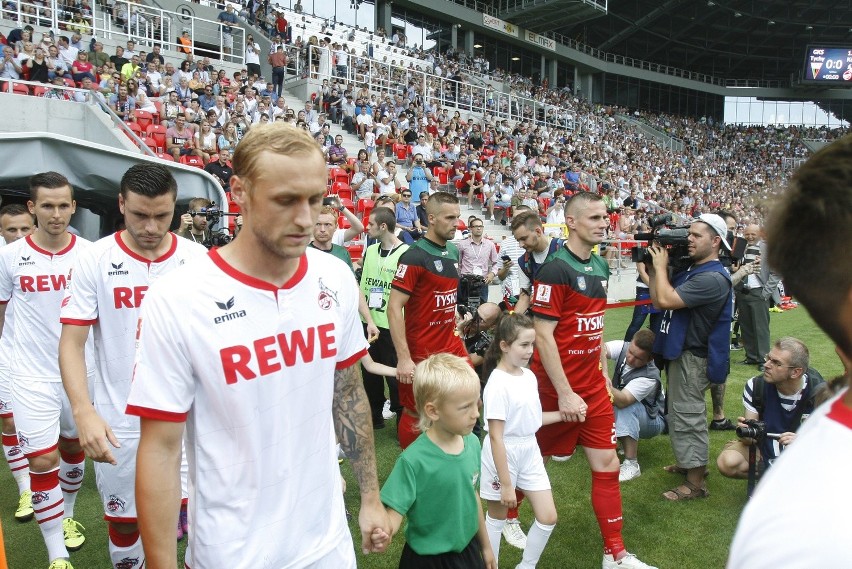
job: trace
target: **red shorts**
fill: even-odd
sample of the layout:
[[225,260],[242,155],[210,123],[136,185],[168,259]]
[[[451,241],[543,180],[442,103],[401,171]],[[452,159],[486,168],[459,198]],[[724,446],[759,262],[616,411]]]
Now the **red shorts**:
[[[584,447],[598,449],[616,449],[615,425],[613,407],[606,389],[602,388],[590,394],[581,395],[588,406],[585,422],[559,422],[541,427],[535,435],[543,456],[565,456],[573,454],[578,444]],[[558,399],[555,394],[545,393],[539,393],[543,411],[558,411]]]
[[417,427],[419,421],[418,417],[412,415],[404,408],[400,413],[397,425],[397,433],[398,439],[401,449],[405,450],[421,433]]

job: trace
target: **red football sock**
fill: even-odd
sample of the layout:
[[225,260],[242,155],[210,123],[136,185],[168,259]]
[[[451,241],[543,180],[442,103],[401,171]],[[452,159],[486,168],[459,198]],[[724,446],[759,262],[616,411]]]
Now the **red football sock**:
[[604,552],[611,555],[617,559],[620,553],[625,550],[621,533],[623,522],[620,489],[618,478],[620,472],[596,472],[592,471],[591,502],[597,518],[604,543]]
[[518,511],[521,505],[524,495],[523,491],[516,488],[515,491],[517,503],[517,507],[508,509],[507,519],[518,519],[519,516]]

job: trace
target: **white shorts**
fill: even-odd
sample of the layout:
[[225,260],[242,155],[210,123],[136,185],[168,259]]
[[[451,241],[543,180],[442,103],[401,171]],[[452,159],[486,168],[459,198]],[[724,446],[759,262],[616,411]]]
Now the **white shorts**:
[[[528,491],[539,491],[550,490],[551,486],[535,436],[505,439],[504,444],[506,449],[508,466],[511,482],[515,488]],[[490,437],[486,436],[483,443],[481,459],[480,497],[487,500],[499,501],[501,497],[501,491],[498,474],[494,462],[490,440]]]
[[77,429],[74,422],[70,404],[61,382],[48,382],[14,378],[12,382],[12,396],[16,403],[15,418],[20,447],[28,458],[45,454],[57,448],[59,437],[70,439],[77,439]]
[[9,418],[13,416],[13,411],[11,387],[11,378],[10,371],[8,366],[2,366],[0,369],[0,418]]
[[102,502],[104,510],[104,519],[109,522],[124,523],[136,523],[137,515],[136,510],[135,491],[136,455],[139,441],[138,437],[123,437],[116,435],[121,447],[110,449],[118,465],[114,466],[108,463],[94,462],[96,483]]
[[223,47],[228,48],[233,48],[233,36],[232,34],[227,32],[223,32],[222,37],[223,43]]
[[[137,523],[137,512],[135,498],[136,457],[139,443],[139,435],[122,437],[115,435],[121,446],[117,448],[110,448],[117,463],[115,466],[107,463],[94,462],[97,488],[101,497],[104,510],[104,518],[107,522],[122,523]],[[188,464],[185,451],[182,444],[182,452],[180,473],[181,479],[181,494],[183,503],[188,499]]]

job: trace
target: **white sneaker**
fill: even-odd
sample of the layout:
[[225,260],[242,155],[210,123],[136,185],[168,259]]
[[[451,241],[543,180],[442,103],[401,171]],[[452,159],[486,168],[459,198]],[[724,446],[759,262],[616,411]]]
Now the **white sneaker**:
[[648,565],[640,560],[633,554],[628,553],[618,561],[614,560],[613,556],[608,554],[604,554],[602,562],[602,569],[657,569],[656,567]]
[[507,519],[502,531],[502,535],[506,539],[507,543],[517,548],[522,549],[526,548],[527,537],[522,530],[518,519]]
[[632,460],[624,460],[620,466],[619,477],[619,482],[625,482],[641,476],[641,470],[638,461]]
[[558,462],[566,462],[572,458],[573,454],[571,455],[555,455],[551,457],[553,461]]
[[389,420],[396,416],[396,412],[390,410],[390,401],[386,400],[383,407],[382,415],[385,420]]

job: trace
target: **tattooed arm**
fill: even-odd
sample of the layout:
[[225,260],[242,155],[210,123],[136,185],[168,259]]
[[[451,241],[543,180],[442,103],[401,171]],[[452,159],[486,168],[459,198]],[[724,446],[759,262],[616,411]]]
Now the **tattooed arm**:
[[[377,475],[371,413],[361,378],[360,367],[357,363],[347,368],[336,370],[334,397],[332,411],[336,434],[339,442],[350,461],[359,484],[361,499],[359,521],[362,537],[362,549],[364,553],[384,551],[389,542],[391,533],[389,519],[379,496],[379,487]],[[383,539],[377,539],[377,535],[387,536]]]

